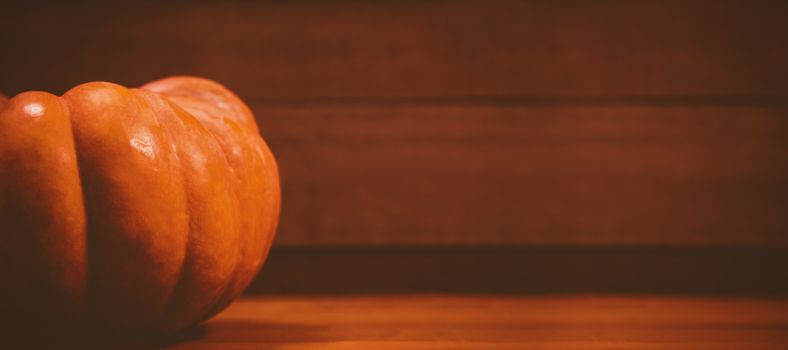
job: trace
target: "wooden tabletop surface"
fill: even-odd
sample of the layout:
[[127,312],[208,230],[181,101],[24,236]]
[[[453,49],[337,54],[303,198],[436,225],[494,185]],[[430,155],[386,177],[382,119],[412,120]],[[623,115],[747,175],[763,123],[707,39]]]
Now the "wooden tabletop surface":
[[227,310],[205,324],[192,338],[168,347],[172,349],[522,349],[526,348],[569,349],[788,349],[788,298],[725,298],[642,296],[504,296],[442,295],[386,295],[382,296],[296,297],[246,297],[236,302]]

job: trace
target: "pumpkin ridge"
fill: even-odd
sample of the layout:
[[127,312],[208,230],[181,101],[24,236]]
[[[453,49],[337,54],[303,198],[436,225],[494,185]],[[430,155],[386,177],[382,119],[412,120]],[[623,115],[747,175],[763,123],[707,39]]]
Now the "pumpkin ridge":
[[81,196],[85,223],[85,255],[85,279],[84,283],[85,303],[83,312],[85,317],[85,326],[92,326],[93,318],[92,310],[95,308],[94,303],[95,298],[93,296],[94,292],[93,283],[93,275],[95,274],[92,262],[91,233],[90,225],[92,221],[90,212],[88,209],[86,194],[86,180],[83,174],[83,161],[80,156],[80,148],[77,143],[72,111],[71,110],[70,100],[61,96],[62,103],[69,112],[68,115],[69,122],[72,126],[70,136],[74,147],[76,168],[80,185],[80,198]]
[[[34,91],[19,94],[0,108],[0,204],[0,273],[5,282],[15,284],[0,290],[4,300],[11,301],[0,306],[4,312],[18,313],[14,319],[14,325],[24,329],[29,326],[40,327],[66,322],[68,331],[77,329],[82,323],[85,285],[84,240],[85,219],[78,202],[82,199],[74,187],[80,185],[75,165],[75,151],[70,139],[68,110],[58,97],[45,92]],[[44,316],[43,320],[35,319]]]
[[[236,119],[210,113],[215,111],[205,111],[195,106],[191,106],[201,113],[193,113],[187,106],[182,106],[177,99],[182,99],[186,102],[197,102],[201,108],[207,101],[203,100],[205,93],[195,96],[184,94],[183,86],[177,85],[175,89],[171,89],[167,84],[175,80],[176,82],[189,81],[207,85],[211,88],[221,89],[229,93],[227,89],[222,85],[207,79],[192,77],[173,77],[163,79],[146,84],[141,88],[158,93],[168,99],[188,112],[194,115],[198,122],[203,125],[214,140],[219,146],[222,155],[229,166],[234,179],[233,186],[240,211],[243,204],[241,189],[237,186],[245,180],[238,173],[230,159],[228,153],[232,152],[226,145],[226,141],[221,140],[216,134],[213,127],[209,127],[206,123],[217,123],[239,127],[243,130],[257,133],[256,128],[251,128],[245,123]],[[238,258],[232,271],[231,275],[222,291],[211,307],[207,309],[204,316],[200,318],[201,321],[209,318],[226,308],[237,295],[238,283],[242,271],[244,242],[240,242],[236,249]],[[250,232],[239,232],[239,237],[257,235],[257,225],[251,225],[246,229]],[[229,137],[233,143],[244,145],[244,140],[238,139],[237,132]],[[244,104],[239,98],[235,97],[234,101],[227,102]],[[242,211],[239,216],[239,220],[243,220],[242,215],[250,215]],[[165,84],[164,90],[157,84]],[[193,90],[190,85],[189,93]],[[198,114],[202,113],[202,118]],[[230,93],[231,97],[235,95]]]
[[[182,288],[182,283],[184,279],[185,266],[190,260],[190,242],[193,230],[191,213],[192,209],[192,204],[189,199],[190,195],[187,189],[182,161],[175,143],[175,138],[171,129],[166,123],[162,123],[160,113],[154,112],[152,114],[156,121],[162,128],[167,136],[169,142],[173,144],[170,155],[175,162],[174,168],[180,181],[181,189],[186,198],[186,209],[185,213],[187,226],[185,244],[183,247],[183,259],[181,262],[180,270],[174,282],[175,284],[169,297],[165,304],[164,312],[159,316],[158,324],[167,319],[168,315],[171,311],[171,307],[178,294],[179,289]],[[140,89],[135,88],[130,90],[134,93],[145,103],[148,108],[154,109],[154,108],[144,94],[149,93]]]
[[[234,286],[234,282],[238,277],[240,270],[243,244],[236,245],[236,255],[238,258],[235,263],[231,273],[224,286],[219,294],[217,299],[213,301],[212,305],[206,309],[204,316],[200,317],[200,321],[207,319],[220,311],[224,308],[225,299],[232,299],[227,294],[232,292],[229,290]],[[221,150],[220,154],[228,165],[233,177],[238,177],[235,168],[232,166],[226,150],[222,143],[215,134],[211,128],[206,127],[206,131],[217,144]],[[239,212],[238,219],[241,220],[241,216],[246,214],[241,212],[241,197],[237,182],[232,181],[234,197],[238,205]],[[200,124],[204,126],[204,121],[195,117]],[[243,232],[239,232],[239,239]]]
[[126,333],[152,331],[152,325],[165,311],[166,303],[172,294],[183,259],[181,248],[185,245],[187,223],[184,218],[186,198],[175,175],[171,157],[171,145],[154,112],[143,100],[129,89],[116,84],[97,82],[79,85],[63,95],[69,101],[83,181],[89,222],[89,248],[91,256],[91,277],[89,281],[90,314],[95,326],[109,331]]
[[[224,302],[216,305],[214,309],[206,315],[205,320],[222,311],[250,285],[255,276],[259,274],[268,255],[275,236],[276,235],[270,234],[262,245],[263,246],[262,255],[254,262],[254,266],[246,276],[241,275],[239,270],[236,277],[240,280],[234,280],[232,286],[236,289],[230,294],[225,296]],[[269,173],[272,177],[268,180],[274,180],[271,189],[275,192],[276,206],[273,210],[275,217],[279,218],[281,196],[279,183],[278,166],[274,157],[264,140],[260,139],[255,142],[254,149],[261,152],[260,159],[269,161],[274,170]],[[278,225],[278,220],[272,220],[269,227],[265,228],[265,232],[275,232]],[[255,227],[255,233],[259,233],[264,223],[258,218]]]
[[[201,222],[223,217],[222,213],[231,213],[231,225],[207,225],[214,230],[207,230],[204,223],[191,228],[187,242],[184,266],[167,312],[169,318],[165,319],[163,331],[167,332],[177,328],[186,321],[193,322],[200,320],[203,314],[213,309],[214,304],[221,300],[237,269],[239,244],[239,218],[243,215],[240,211],[239,190],[234,180],[229,161],[219,142],[200,120],[173,101],[158,93],[137,89],[159,111],[157,115],[173,137],[173,141],[182,147],[175,149],[181,162],[181,170],[186,188],[188,209],[198,209],[191,213],[191,218]],[[216,254],[208,254],[202,246],[206,244],[221,246],[229,239],[234,242],[231,266],[214,263],[208,270],[213,269],[213,273],[205,274],[205,261],[216,258]],[[224,173],[227,181],[219,181],[224,187],[212,201],[230,200],[220,209],[203,202],[193,202],[206,199],[206,193],[216,195],[217,187],[199,183],[206,180],[200,176],[209,176],[214,183],[217,175],[222,177]],[[199,158],[204,162],[202,170],[194,169],[194,153],[200,154]],[[219,162],[226,171],[209,170]],[[203,141],[197,142],[191,137],[198,133]],[[193,300],[197,289],[201,299]],[[212,251],[221,251],[221,247],[213,247]],[[180,151],[185,157],[180,158]]]
[[[212,303],[212,305],[205,310],[204,315],[200,317],[200,321],[206,320],[222,310],[226,307],[225,303],[229,300],[233,299],[229,294],[236,281],[239,277],[243,254],[242,255],[243,244],[240,239],[244,233],[239,230],[239,243],[236,247],[236,254],[237,258],[231,273],[224,286],[216,299]],[[240,221],[245,213],[240,212],[242,204],[240,193],[237,182],[233,181],[233,193],[238,204],[239,214],[239,229],[241,228]],[[206,128],[208,132],[214,140],[219,146],[222,155],[227,163],[231,164],[225,148],[214,133],[210,128]],[[231,165],[230,167],[232,175],[236,177],[235,170]],[[203,122],[198,119],[201,124]]]
[[91,316],[90,312],[93,308],[91,294],[91,276],[92,266],[91,261],[90,218],[85,191],[85,181],[82,175],[82,163],[80,159],[80,154],[76,139],[75,130],[73,123],[71,110],[67,99],[60,97],[59,100],[67,112],[68,118],[68,122],[71,127],[69,136],[73,147],[75,168],[79,182],[79,196],[81,200],[82,211],[84,219],[84,266],[83,297],[84,303],[82,312],[83,316],[84,327],[89,325]]

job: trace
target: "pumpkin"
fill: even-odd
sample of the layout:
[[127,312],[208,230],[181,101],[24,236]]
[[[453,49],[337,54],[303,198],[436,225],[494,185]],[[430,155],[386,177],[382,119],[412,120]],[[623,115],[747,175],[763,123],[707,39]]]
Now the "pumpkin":
[[261,137],[252,112],[237,96],[216,82],[196,77],[170,77],[134,89],[106,82],[91,82],[74,87],[60,97],[44,92],[24,92],[8,100],[0,99],[0,301],[0,312],[8,319],[40,329],[49,327],[129,334],[177,331],[198,323],[221,311],[246,288],[263,264],[274,237],[280,209],[280,190],[277,166],[271,152]]

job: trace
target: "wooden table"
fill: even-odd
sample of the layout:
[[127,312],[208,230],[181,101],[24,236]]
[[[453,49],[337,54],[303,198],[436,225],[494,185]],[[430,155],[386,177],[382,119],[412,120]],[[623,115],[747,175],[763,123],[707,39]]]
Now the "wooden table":
[[645,296],[528,296],[386,295],[382,296],[292,297],[247,297],[238,301],[217,317],[206,323],[194,337],[168,348],[177,349],[526,349],[788,349],[788,298],[724,298]]

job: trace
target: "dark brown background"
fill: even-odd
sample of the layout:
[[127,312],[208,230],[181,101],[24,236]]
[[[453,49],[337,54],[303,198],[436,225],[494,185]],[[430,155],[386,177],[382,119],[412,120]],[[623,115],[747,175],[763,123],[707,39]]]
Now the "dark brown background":
[[517,291],[639,291],[784,293],[788,287],[788,122],[788,4],[784,2],[716,1],[483,1],[371,2],[349,1],[266,3],[238,1],[150,2],[75,4],[37,2],[0,9],[0,90],[12,94],[31,89],[61,93],[82,81],[105,80],[133,86],[170,74],[195,74],[218,80],[239,94],[254,110],[264,135],[280,161],[283,184],[283,215],[274,253],[254,290],[285,292],[425,290],[508,292]]

